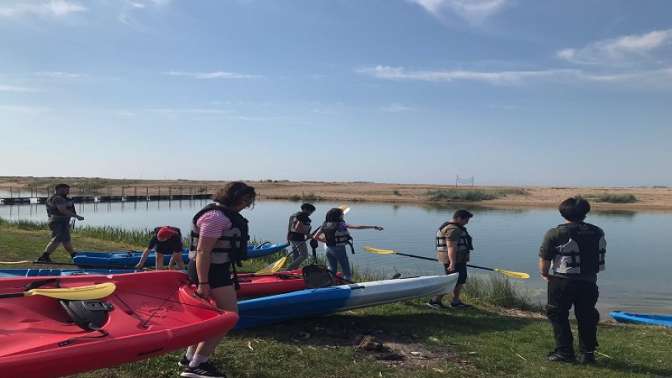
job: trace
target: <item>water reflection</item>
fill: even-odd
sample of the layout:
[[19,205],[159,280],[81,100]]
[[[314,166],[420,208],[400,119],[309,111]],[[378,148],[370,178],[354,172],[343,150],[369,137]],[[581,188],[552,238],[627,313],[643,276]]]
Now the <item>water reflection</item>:
[[[615,308],[642,310],[639,305],[656,312],[672,312],[672,288],[668,283],[669,268],[672,264],[672,253],[667,242],[672,221],[672,213],[619,211],[594,211],[587,220],[605,229],[608,242],[607,271],[600,275],[601,303],[605,309]],[[397,271],[407,274],[440,274],[440,266],[435,263],[398,256],[383,256],[366,253],[362,246],[386,248],[434,258],[434,240],[436,228],[451,216],[458,206],[417,206],[410,204],[378,204],[357,202],[350,204],[352,210],[346,217],[347,221],[356,224],[380,224],[386,227],[384,232],[363,230],[353,232],[357,253],[350,258],[359,268],[383,273],[390,276]],[[537,256],[542,237],[548,229],[563,222],[557,210],[552,208],[526,208],[508,209],[467,206],[475,215],[468,227],[474,238],[475,250],[472,256],[473,264],[529,272],[532,278],[516,285],[528,289],[536,295],[543,295],[544,283],[537,275]],[[79,203],[76,210],[87,219],[77,224],[99,226],[105,225],[136,229],[143,229],[168,224],[188,229],[194,213],[209,201],[203,200],[109,203]],[[245,210],[244,214],[250,221],[252,236],[258,239],[278,241],[286,237],[287,217],[298,210],[300,203],[285,201],[259,201],[253,210]],[[22,205],[18,206],[0,206],[0,218],[46,221],[45,205]],[[341,204],[334,202],[317,202],[317,212],[312,217],[315,224],[322,224],[326,210]]]

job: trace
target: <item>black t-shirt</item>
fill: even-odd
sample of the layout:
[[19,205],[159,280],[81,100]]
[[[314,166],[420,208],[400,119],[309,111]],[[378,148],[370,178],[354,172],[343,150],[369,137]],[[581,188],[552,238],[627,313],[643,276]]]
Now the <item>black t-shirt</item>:
[[153,236],[148,245],[148,249],[156,249],[156,252],[164,254],[171,254],[175,252],[182,252],[183,248],[183,244],[181,238],[179,234],[175,234],[165,241],[162,242],[157,239],[156,235]]

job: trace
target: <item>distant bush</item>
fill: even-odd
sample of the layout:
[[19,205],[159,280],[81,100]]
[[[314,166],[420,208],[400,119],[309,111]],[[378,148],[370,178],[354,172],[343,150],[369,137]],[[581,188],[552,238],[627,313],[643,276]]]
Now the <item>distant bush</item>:
[[319,196],[312,193],[303,193],[300,195],[296,194],[292,195],[287,198],[288,200],[298,202],[298,201],[309,202],[315,202],[320,201],[323,199]]
[[399,190],[395,190],[394,189],[393,194],[397,196],[401,196],[401,192],[400,194]]
[[527,190],[522,188],[507,188],[503,189],[494,189],[490,190],[478,189],[446,189],[429,191],[426,193],[430,201],[439,202],[460,201],[469,202],[473,202],[496,199],[510,195],[527,195],[529,194]]
[[596,202],[611,203],[633,203],[638,201],[638,199],[635,195],[631,194],[608,194],[604,194],[587,197],[588,199],[592,199]]

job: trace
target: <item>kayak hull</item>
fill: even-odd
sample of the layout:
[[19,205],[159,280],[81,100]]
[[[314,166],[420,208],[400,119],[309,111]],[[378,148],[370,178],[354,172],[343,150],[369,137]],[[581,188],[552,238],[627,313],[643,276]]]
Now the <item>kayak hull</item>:
[[288,293],[241,301],[238,304],[240,319],[235,329],[245,329],[295,319],[325,315],[347,310],[408,300],[419,297],[441,294],[451,291],[457,279],[457,274],[439,276],[428,276],[403,279],[386,280],[336,286],[317,289],[307,289]]
[[[285,293],[305,289],[305,284],[301,269],[292,271],[282,272],[266,275],[258,275],[254,273],[240,273],[238,276],[240,287],[238,294],[238,298],[248,298]],[[118,274],[139,273],[138,271],[127,269],[4,269],[0,271],[0,281],[20,277],[56,277],[86,275],[101,275]]]
[[[107,276],[97,275],[59,277],[60,287],[75,287],[114,281],[116,288],[115,292],[103,300],[113,305],[108,320],[102,328],[107,334],[91,331],[86,331],[71,323],[66,313],[57,300],[41,296],[2,299],[0,303],[0,321],[4,325],[0,337],[0,370],[3,376],[28,378],[37,377],[55,377],[109,367],[158,355],[182,348],[217,334],[224,334],[236,324],[238,315],[231,312],[223,312],[197,298],[184,273],[171,271],[161,271]],[[20,291],[26,284],[44,279],[42,277],[6,279],[0,281],[0,293]]]
[[[76,265],[83,267],[133,268],[140,260],[142,252],[136,251],[95,252],[82,251],[77,253],[73,260]],[[278,252],[286,248],[289,244],[263,244],[258,247],[252,247],[248,248],[248,259],[257,258],[273,254]],[[148,256],[144,267],[151,267],[156,265],[156,253],[152,252]],[[182,259],[184,263],[188,263],[188,249],[185,248],[182,253]],[[164,265],[168,265],[170,261],[171,255],[165,254],[163,258]]]
[[637,324],[659,326],[672,327],[672,315],[644,314],[621,312],[623,311],[613,311],[608,314],[617,321],[619,322]]

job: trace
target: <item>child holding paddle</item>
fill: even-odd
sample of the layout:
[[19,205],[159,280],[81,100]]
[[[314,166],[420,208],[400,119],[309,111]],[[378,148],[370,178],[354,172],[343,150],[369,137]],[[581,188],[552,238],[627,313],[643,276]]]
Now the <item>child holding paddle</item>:
[[349,229],[374,229],[380,231],[384,228],[380,226],[357,225],[347,224],[344,220],[344,213],[342,209],[338,208],[333,208],[327,212],[325,221],[321,227],[320,231],[314,236],[315,239],[325,243],[327,246],[326,256],[328,269],[335,275],[340,264],[344,279],[350,281],[352,278],[351,270],[346,250],[346,245],[349,245],[354,255],[354,248],[352,245],[352,237],[350,236]]

